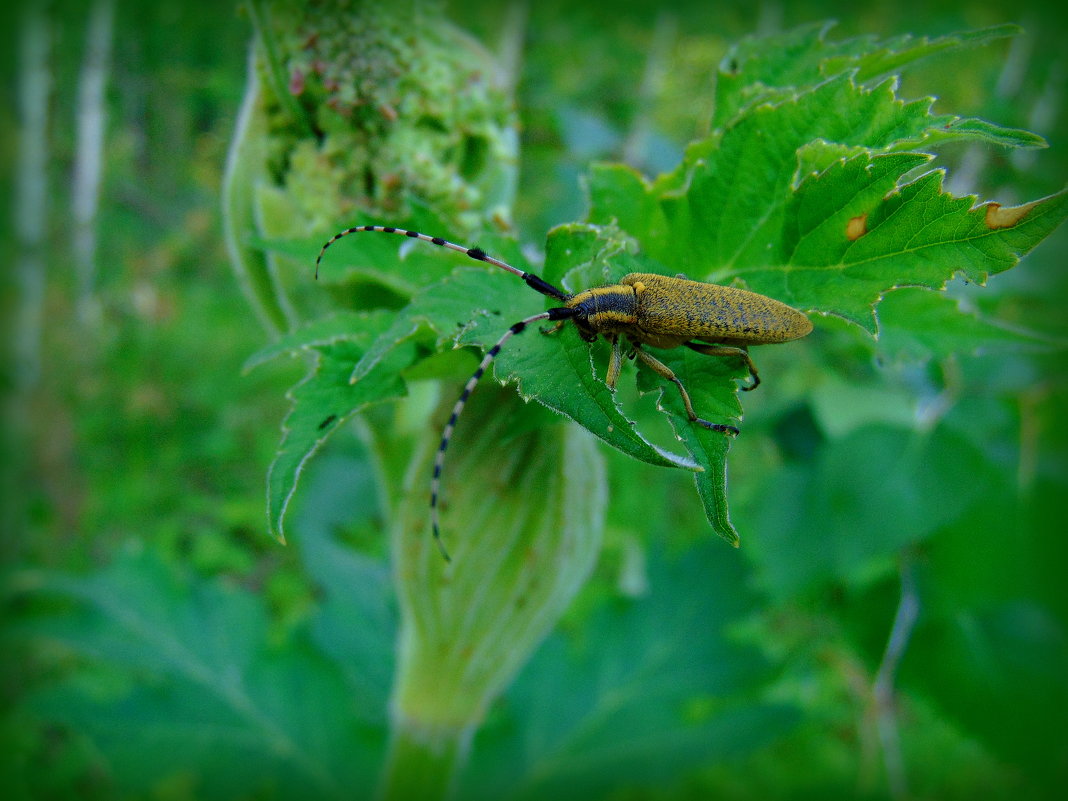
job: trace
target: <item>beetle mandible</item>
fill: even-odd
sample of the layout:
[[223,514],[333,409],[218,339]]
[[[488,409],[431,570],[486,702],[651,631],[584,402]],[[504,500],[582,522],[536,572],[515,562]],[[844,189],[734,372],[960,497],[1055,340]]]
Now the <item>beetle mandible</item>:
[[668,366],[646,351],[643,346],[666,349],[684,346],[702,354],[740,358],[745,364],[753,381],[741,389],[752,390],[760,383],[759,374],[747,351],[749,345],[781,343],[806,336],[813,328],[808,316],[781,302],[751,291],[651,273],[630,273],[618,283],[589,289],[571,295],[534,274],[523,271],[487,254],[480,248],[472,248],[410,230],[387,226],[365,225],[341,230],[324,244],[316,260],[316,277],[325,251],[340,238],[359,232],[380,232],[408,237],[460,252],[474,260],[490,263],[520,277],[529,287],[564,304],[514,323],[488,351],[462,391],[444,428],[434,462],[430,503],[433,536],[445,560],[450,559],[440,537],[438,503],[444,457],[457,421],[473,389],[507,341],[533,323],[544,320],[556,322],[545,334],[558,330],[571,319],[584,340],[591,342],[603,335],[613,346],[605,383],[614,391],[624,356],[638,359],[678,388],[690,422],[716,432],[738,434],[736,426],[710,422],[697,416],[685,386]]

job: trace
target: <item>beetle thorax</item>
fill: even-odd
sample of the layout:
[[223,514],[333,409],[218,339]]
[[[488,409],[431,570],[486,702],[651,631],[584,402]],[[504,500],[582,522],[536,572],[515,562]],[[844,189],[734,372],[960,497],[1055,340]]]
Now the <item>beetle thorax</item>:
[[617,284],[586,290],[578,293],[567,301],[567,306],[576,310],[575,320],[581,328],[586,328],[595,333],[619,333],[630,329],[637,323],[637,298],[633,287]]

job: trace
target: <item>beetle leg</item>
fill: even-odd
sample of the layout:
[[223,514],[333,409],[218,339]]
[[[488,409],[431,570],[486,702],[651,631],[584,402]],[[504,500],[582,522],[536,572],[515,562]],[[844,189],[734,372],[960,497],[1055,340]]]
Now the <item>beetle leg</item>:
[[607,337],[611,343],[612,349],[606,380],[607,386],[614,391],[622,366],[622,350],[620,342],[620,338],[618,334],[614,334]]
[[736,435],[740,432],[735,426],[713,423],[698,417],[694,411],[689,395],[681,381],[669,367],[645,351],[635,344],[634,349],[635,355],[661,377],[673,382],[678,388],[690,421],[708,429],[725,433],[732,433]]
[[752,378],[752,383],[742,387],[742,391],[749,391],[756,388],[760,383],[759,375],[755,365],[745,348],[733,346],[711,345],[695,342],[686,342],[685,345],[695,351],[706,355],[735,357],[743,360],[747,367]]
[[548,327],[544,327],[540,329],[540,333],[547,335],[554,334],[561,330],[564,325],[567,321],[565,320],[560,320],[552,326]]

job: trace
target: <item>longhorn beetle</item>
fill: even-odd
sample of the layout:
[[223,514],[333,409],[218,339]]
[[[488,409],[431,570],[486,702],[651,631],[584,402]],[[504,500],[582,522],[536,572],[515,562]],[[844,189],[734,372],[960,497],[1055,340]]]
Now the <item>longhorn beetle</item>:
[[520,277],[530,288],[563,304],[514,323],[488,350],[454,406],[442,434],[434,462],[430,503],[433,535],[444,559],[451,560],[440,538],[438,502],[444,456],[457,421],[473,389],[507,341],[537,321],[547,320],[557,323],[543,333],[557,332],[569,319],[575,323],[581,337],[590,343],[603,335],[613,346],[605,383],[614,391],[624,357],[637,358],[659,375],[677,386],[690,422],[714,431],[737,435],[735,426],[710,422],[697,416],[685,386],[669,367],[643,349],[643,345],[666,349],[685,346],[701,354],[742,358],[753,381],[741,389],[752,390],[760,383],[758,372],[746,349],[750,345],[780,343],[806,336],[813,328],[806,315],[774,299],[747,290],[649,273],[632,273],[624,276],[619,283],[585,290],[574,294],[566,293],[534,274],[518,269],[477,249],[413,231],[387,226],[365,225],[341,230],[324,244],[316,260],[316,278],[325,251],[340,238],[359,232],[378,232],[401,235],[460,252],[475,260],[489,263]]

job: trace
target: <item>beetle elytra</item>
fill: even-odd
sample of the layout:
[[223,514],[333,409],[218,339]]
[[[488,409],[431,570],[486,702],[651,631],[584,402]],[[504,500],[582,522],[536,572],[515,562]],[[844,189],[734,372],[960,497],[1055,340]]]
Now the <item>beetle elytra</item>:
[[616,283],[569,294],[540,278],[493,257],[483,251],[413,231],[387,226],[365,225],[341,230],[323,245],[316,262],[316,276],[325,251],[338,239],[357,232],[380,232],[409,237],[460,252],[474,260],[490,263],[520,277],[530,288],[563,304],[512,324],[489,349],[461,393],[444,428],[434,462],[430,503],[433,535],[444,558],[450,560],[440,537],[438,506],[444,457],[457,421],[472,391],[508,339],[524,331],[530,324],[544,320],[557,323],[545,333],[549,333],[573,320],[582,338],[590,342],[603,335],[613,346],[605,383],[614,391],[624,358],[636,358],[678,388],[690,422],[714,431],[737,434],[737,427],[705,420],[697,416],[685,386],[670,368],[642,347],[666,349],[684,346],[702,354],[739,358],[744,362],[753,381],[741,389],[751,390],[760,383],[759,374],[746,349],[750,345],[781,343],[806,336],[813,328],[806,314],[764,295],[736,288],[649,273],[630,273]]

